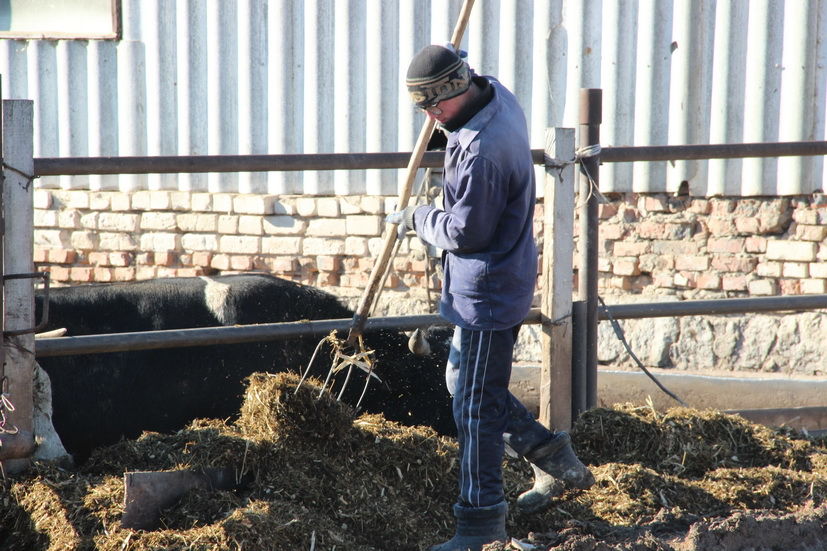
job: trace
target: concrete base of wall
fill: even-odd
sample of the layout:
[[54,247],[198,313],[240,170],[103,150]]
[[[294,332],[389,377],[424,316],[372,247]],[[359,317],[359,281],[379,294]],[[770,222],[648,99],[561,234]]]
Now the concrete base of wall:
[[[751,421],[772,426],[783,426],[815,432],[827,431],[827,380],[820,378],[792,378],[770,375],[746,377],[669,372],[665,370],[650,369],[654,376],[668,389],[691,407],[699,409],[714,409],[739,414]],[[655,408],[662,411],[681,405],[660,390],[645,373],[600,369],[598,373],[598,406],[607,407],[619,403],[630,403],[644,405],[650,400]],[[539,394],[540,366],[515,366],[512,375],[511,390],[531,411],[539,412]]]

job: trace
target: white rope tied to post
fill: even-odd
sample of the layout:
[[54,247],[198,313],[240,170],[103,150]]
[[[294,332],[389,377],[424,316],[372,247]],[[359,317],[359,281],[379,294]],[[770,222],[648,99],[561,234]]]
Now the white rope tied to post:
[[594,157],[599,157],[602,150],[600,143],[586,146],[576,149],[574,158],[568,161],[546,157],[545,164],[548,167],[557,169],[560,181],[563,181],[562,174],[562,170],[568,166],[579,162],[589,182],[589,193],[582,203],[578,204],[576,208],[587,202],[593,196],[597,198],[598,202],[605,204],[610,202],[600,191],[594,179],[583,161]]
[[589,172],[587,166],[582,160],[600,156],[601,148],[600,144],[593,144],[585,147],[578,148],[575,153],[576,160],[580,162],[582,170],[586,175],[589,182],[589,193],[585,200],[587,203],[592,196],[597,198],[598,203],[605,204],[609,203],[608,199],[601,193],[593,177]]
[[600,144],[593,144],[588,146],[582,147],[577,149],[575,153],[575,159],[579,161],[589,158],[599,156],[602,150]]

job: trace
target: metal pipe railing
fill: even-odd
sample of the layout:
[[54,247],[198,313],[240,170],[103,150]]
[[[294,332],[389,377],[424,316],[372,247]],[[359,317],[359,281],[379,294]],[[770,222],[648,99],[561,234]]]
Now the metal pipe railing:
[[[332,330],[345,331],[351,326],[352,319],[321,320],[234,326],[136,332],[39,339],[35,341],[36,357],[118,352],[206,345],[243,343],[311,335],[316,336],[329,334]],[[598,309],[598,319],[605,320],[612,318],[617,320],[655,317],[672,317],[694,315],[725,314],[794,311],[827,308],[827,294],[815,295],[665,302],[613,305]],[[450,325],[438,314],[370,318],[365,330],[410,330],[423,327]],[[525,325],[541,323],[541,311],[533,308],[524,321]]]
[[[767,297],[701,300],[652,303],[633,303],[608,306],[609,313],[613,319],[635,319],[655,317],[670,317],[700,315],[714,315],[808,310],[827,308],[827,294]],[[599,313],[599,319],[604,320],[610,319],[602,307]]]
[[810,156],[827,155],[827,141],[813,141],[808,142],[747,143],[731,144],[703,144],[687,145],[653,146],[608,147],[601,149],[600,162],[662,161],[677,160],[694,160],[761,157]]
[[[230,326],[147,331],[39,339],[35,342],[35,352],[37,357],[134,351],[208,345],[245,343],[303,336],[324,336],[333,331],[347,331],[353,321],[349,318],[338,320],[321,320]],[[424,315],[377,318],[368,319],[366,331],[386,329],[403,330],[439,325],[448,325],[446,321],[438,315]]]
[[[165,156],[106,157],[54,157],[33,159],[35,176],[111,174],[140,174],[277,171],[385,169],[406,168],[411,153],[399,152],[385,153],[339,153],[305,154],[241,155]],[[425,152],[421,167],[442,167],[445,152]]]
[[[406,167],[411,154],[407,152],[379,152],[375,153],[337,153],[303,154],[172,156],[98,157],[47,157],[34,159],[34,176],[113,174],[185,173],[271,171],[393,169]],[[827,141],[800,142],[676,145],[654,146],[603,147],[599,157],[600,162],[619,162],[764,157],[827,155]],[[422,168],[443,166],[444,152],[432,151],[424,154],[421,164]],[[533,163],[540,165],[546,164],[544,149],[533,149],[532,154]]]

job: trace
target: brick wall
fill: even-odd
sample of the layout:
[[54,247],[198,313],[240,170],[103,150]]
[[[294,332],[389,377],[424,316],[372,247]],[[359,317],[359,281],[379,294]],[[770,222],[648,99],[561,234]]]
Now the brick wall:
[[703,199],[662,195],[639,196],[628,193],[600,207],[600,286],[605,291],[651,294],[669,292],[688,298],[701,295],[753,296],[827,293],[827,202],[821,196],[794,198],[721,198]]
[[[231,271],[264,271],[306,284],[358,292],[363,289],[381,245],[384,213],[396,197],[320,197],[194,193],[177,191],[97,192],[37,189],[35,195],[35,261],[39,269],[48,269],[56,285],[212,274]],[[707,199],[653,195],[624,194],[611,197],[611,202],[600,206],[600,287],[602,293],[675,294],[688,298],[699,295],[753,296],[827,292],[827,202],[822,197]],[[440,283],[427,264],[425,249],[417,239],[407,238],[401,245],[386,287],[404,292],[423,288],[429,275],[432,290]],[[542,239],[542,204],[538,205],[535,228]]]
[[[48,269],[55,284],[75,284],[93,282],[126,281],[163,277],[196,276],[232,271],[264,271],[306,284],[325,287],[364,288],[373,264],[372,258],[382,246],[381,232],[384,226],[385,198],[367,197],[348,198],[194,193],[173,191],[93,192],[37,189],[35,195],[35,262],[39,269]],[[418,240],[409,239],[402,243],[393,265],[399,269],[386,282],[392,287],[420,286],[425,276],[425,250]]]

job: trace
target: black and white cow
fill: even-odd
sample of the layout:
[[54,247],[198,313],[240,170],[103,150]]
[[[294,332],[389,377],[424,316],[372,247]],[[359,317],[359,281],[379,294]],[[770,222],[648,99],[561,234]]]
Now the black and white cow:
[[[245,376],[258,371],[278,372],[304,369],[323,334],[262,342],[38,358],[38,362],[52,379],[53,423],[67,450],[80,462],[96,447],[139,435],[144,430],[166,432],[178,430],[194,418],[230,418],[237,414],[243,397]],[[124,283],[86,285],[51,289],[48,330],[66,327],[69,336],[324,319],[350,319],[354,315],[331,294],[262,273],[213,277],[173,278]],[[394,331],[366,332],[365,345],[376,351],[377,373],[383,383],[372,382],[361,408],[401,423],[431,426],[444,435],[454,432],[449,399],[443,380],[443,368],[447,352],[447,337],[434,340],[432,354],[426,357],[414,356],[408,349],[405,333]],[[348,385],[345,400],[354,404],[364,385],[364,375],[359,371]],[[329,355],[315,362],[317,376],[328,373]],[[37,296],[38,320],[42,304],[42,295]]]

